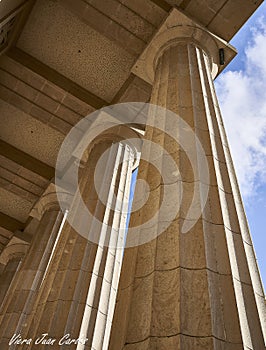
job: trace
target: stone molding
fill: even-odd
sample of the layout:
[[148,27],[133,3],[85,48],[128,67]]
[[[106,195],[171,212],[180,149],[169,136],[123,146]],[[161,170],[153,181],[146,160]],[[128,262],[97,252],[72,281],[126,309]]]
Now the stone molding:
[[[193,43],[197,46],[201,47],[209,56],[211,64],[212,78],[216,77],[234,57],[236,54],[235,48],[200,25],[188,17],[180,11],[174,8],[146,48],[132,68],[132,72],[150,84],[153,84],[156,66],[159,58],[167,48],[186,42]],[[221,65],[219,61],[219,49],[224,49],[225,64]]]
[[1,254],[0,257],[0,265],[2,265],[6,266],[9,261],[13,259],[20,259],[24,257],[27,252],[29,247],[29,243],[22,240],[16,237],[12,237],[12,238]]
[[[60,206],[62,207],[63,199],[65,196],[65,203],[69,203],[69,196],[74,197],[70,193],[62,189],[56,189],[56,185],[52,183],[51,182],[41,197],[37,202],[30,212],[30,216],[39,220],[40,220],[45,212],[49,210],[60,210]],[[57,195],[60,191],[60,205],[59,204]],[[65,209],[68,209],[67,204]]]
[[[129,126],[123,125],[122,121],[120,125],[119,122],[116,124],[110,125],[106,130],[99,135],[90,143],[88,143],[86,133],[76,130],[80,138],[80,140],[72,152],[73,158],[78,159],[82,167],[88,161],[90,153],[95,146],[100,143],[112,144],[117,142],[121,142],[128,143],[134,150],[135,148],[135,153],[140,152],[140,150],[144,133],[143,131],[136,127]],[[109,117],[109,114],[105,111],[98,114],[97,119],[102,118],[104,124]],[[81,149],[86,149],[82,156],[82,159],[79,160],[79,154]],[[130,144],[129,139],[135,139],[134,144]],[[139,143],[135,142],[139,139]]]

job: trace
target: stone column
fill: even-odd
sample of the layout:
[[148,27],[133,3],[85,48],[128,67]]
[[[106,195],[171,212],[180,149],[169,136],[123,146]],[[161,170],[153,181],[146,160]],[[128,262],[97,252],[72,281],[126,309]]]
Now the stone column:
[[[226,349],[230,350],[265,349],[266,316],[264,294],[248,229],[222,121],[212,79],[219,69],[219,48],[224,48],[226,60],[235,53],[226,43],[205,30],[177,10],[173,10],[135,66],[134,72],[154,85],[150,103],[169,109],[181,117],[194,131],[195,139],[191,141],[191,150],[194,154],[196,173],[192,168],[187,155],[179,144],[167,135],[167,130],[173,130],[177,135],[181,132],[179,118],[175,122],[167,117],[167,113],[161,114],[160,125],[164,127],[165,133],[149,126],[145,135],[147,139],[160,145],[167,150],[179,167],[181,177],[169,185],[184,189],[179,211],[166,230],[155,239],[150,242],[126,251],[123,264],[109,350],[185,350]],[[141,216],[132,214],[131,226],[138,225],[160,211],[161,198],[168,185],[161,183],[160,176],[154,170],[153,166],[141,161],[139,171],[140,177],[150,184],[149,196],[153,203],[143,207]],[[197,163],[198,149],[195,141],[196,137],[202,144],[208,163],[210,177],[208,183],[203,184],[200,174],[201,164]],[[181,232],[185,220],[195,220],[188,215],[188,209],[194,195],[197,199],[197,204],[201,209],[201,215],[186,234]],[[207,186],[208,194],[206,205],[201,204],[202,188]],[[157,228],[168,220],[166,212],[158,216]],[[158,157],[151,148],[141,151],[149,153],[150,159]],[[170,212],[172,202],[180,200],[169,195],[168,199]],[[148,124],[152,125],[154,117],[151,112],[149,116]],[[167,167],[167,159],[161,159],[161,167]]]
[[1,326],[0,331],[1,349],[11,349],[15,348],[15,344],[8,346],[8,343],[14,334],[20,334],[25,337],[28,328],[29,322],[34,312],[34,307],[42,281],[44,277],[46,268],[56,239],[60,231],[60,227],[62,224],[63,214],[60,209],[58,203],[54,185],[52,183],[47,189],[32,211],[31,215],[38,218],[40,221],[35,233],[35,236],[28,252],[25,257],[15,278],[12,284],[12,290],[10,290],[1,308]]
[[0,283],[1,287],[0,294],[0,304],[1,306],[3,302],[6,295],[8,291],[14,276],[15,275],[21,260],[20,258],[14,258],[10,260],[9,260],[4,269],[0,277]]
[[[91,149],[87,163],[82,170],[80,188],[83,199],[93,216],[92,221],[88,223],[89,236],[99,240],[91,242],[73,229],[68,223],[64,226],[59,239],[54,249],[39,290],[38,297],[27,330],[27,337],[35,339],[48,332],[47,338],[57,339],[52,349],[64,348],[69,349],[92,349],[102,350],[108,348],[110,332],[114,309],[123,252],[123,247],[130,184],[134,158],[134,153],[129,146],[121,142],[112,145],[112,141],[104,140],[98,143]],[[108,156],[106,162],[102,163],[103,167],[100,178],[100,194],[96,190],[94,184],[94,170],[99,159],[106,150]],[[82,214],[75,203],[71,209],[80,220],[82,220]],[[35,349],[36,344],[32,342],[27,349]],[[45,348],[45,344],[41,343],[37,346]],[[80,340],[73,343],[73,339]]]
[[[84,349],[107,350],[109,345],[109,340],[117,292],[123,253],[123,243],[125,240],[125,233],[127,214],[129,202],[130,185],[134,159],[134,154],[130,148],[125,144],[120,143],[113,146],[116,156],[115,166],[113,171],[111,183],[109,187],[107,203],[109,203],[105,211],[100,240],[94,262],[92,272],[91,280],[87,296],[86,304],[82,321],[80,333],[80,338],[89,338],[87,344],[78,344],[77,349]],[[106,259],[100,290],[97,291],[97,284],[99,284],[99,271],[103,259]],[[102,245],[106,242],[107,228],[108,224],[111,226],[109,242],[107,248]],[[114,214],[111,213],[112,202],[114,202]],[[112,199],[116,193],[116,200]],[[110,215],[112,217],[110,223]],[[104,257],[106,249],[106,257]]]
[[12,289],[13,281],[20,264],[22,260],[26,254],[30,244],[16,237],[12,237],[12,238],[8,244],[1,253],[0,258],[0,264],[3,268],[3,271],[0,276],[0,287],[1,285],[0,294],[0,306],[5,303],[5,301],[8,297],[10,291],[12,294]]

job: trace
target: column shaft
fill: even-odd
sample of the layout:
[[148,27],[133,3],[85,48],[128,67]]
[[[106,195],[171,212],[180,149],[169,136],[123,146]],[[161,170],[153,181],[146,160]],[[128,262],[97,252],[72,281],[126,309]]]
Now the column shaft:
[[62,215],[58,207],[54,210],[46,211],[41,220],[37,230],[36,235],[26,256],[16,276],[9,295],[1,309],[1,329],[0,333],[3,349],[12,349],[16,347],[14,344],[8,347],[8,342],[15,333],[25,335],[28,328],[28,322],[34,312],[34,307],[38,293],[49,257],[51,253],[54,241],[61,223]]
[[14,277],[21,261],[20,257],[15,259],[11,259],[7,264],[5,268],[0,277],[0,283],[1,287],[0,294],[0,305],[2,305],[2,301],[3,302],[11,284]]
[[[129,196],[129,192],[134,156],[130,147],[122,143],[118,143],[113,145],[109,142],[101,142],[92,149],[87,164],[83,170],[81,177],[80,189],[83,199],[93,216],[88,226],[89,237],[98,237],[98,244],[89,241],[78,233],[68,224],[64,226],[58,242],[55,247],[40,288],[34,313],[28,325],[28,337],[37,337],[44,333],[48,333],[50,338],[55,338],[57,342],[53,345],[54,349],[64,348],[69,349],[89,349],[102,350],[108,348],[110,332],[114,309],[123,253],[123,246]],[[94,186],[94,169],[105,150],[109,155],[100,174],[101,187],[98,194]],[[67,339],[80,339],[75,343],[67,344]],[[66,334],[65,342],[58,342]],[[79,207],[74,205],[69,211]],[[33,342],[29,348],[34,348],[35,344]],[[76,215],[80,215],[78,208]]]
[[[165,132],[149,126],[144,137],[166,149],[178,165],[182,181],[177,180],[173,185],[183,189],[183,193],[179,213],[164,232],[151,242],[129,250],[125,255],[111,339],[110,350],[195,349],[264,349],[263,328],[265,324],[265,308],[262,304],[263,292],[256,271],[254,255],[239,196],[234,172],[211,77],[211,65],[208,55],[200,46],[192,41],[184,40],[165,49],[158,60],[152,94],[151,103],[171,110],[184,120],[194,131],[195,136],[200,140],[208,161],[210,180],[208,184],[202,183],[196,140],[192,140],[190,147],[196,166],[196,173],[192,167],[186,153],[167,133],[170,128],[177,134],[182,132],[178,118],[176,124],[167,120],[167,113],[161,115],[160,126]],[[142,208],[142,218],[132,216],[132,225],[137,224],[160,210],[161,197],[167,185],[162,185],[152,166],[141,161],[139,173],[150,185],[150,194],[153,205]],[[202,215],[187,233],[180,231],[185,220],[194,220],[186,215],[194,195]],[[208,198],[205,207],[201,201],[203,186],[208,186]],[[141,151],[149,153],[150,160],[157,156],[150,147]],[[158,216],[158,227],[163,221],[167,221],[167,213]],[[167,159],[161,159],[161,168],[167,166]],[[169,195],[168,202],[180,200]],[[149,115],[148,125],[152,125],[153,115]]]

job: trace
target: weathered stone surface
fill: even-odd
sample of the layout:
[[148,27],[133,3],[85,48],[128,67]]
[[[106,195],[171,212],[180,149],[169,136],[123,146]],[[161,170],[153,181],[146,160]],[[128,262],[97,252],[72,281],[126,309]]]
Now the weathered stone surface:
[[[125,289],[118,292],[128,315],[124,315],[119,298],[117,304],[110,346],[110,350],[133,349],[178,349],[182,350],[225,349],[264,349],[263,338],[264,309],[251,284],[260,292],[260,282],[256,275],[256,267],[253,253],[250,249],[250,242],[230,156],[212,81],[216,60],[213,42],[210,34],[204,33],[194,27],[194,31],[190,28],[191,22],[176,11],[175,23],[180,19],[180,32],[173,21],[174,12],[169,17],[168,25],[163,25],[134,67],[134,72],[148,81],[153,81],[152,103],[170,109],[184,119],[199,138],[205,152],[210,176],[209,180],[203,179],[195,139],[192,138],[188,148],[184,150],[166,135],[170,127],[178,135],[181,126],[171,120],[171,125],[165,114],[161,113],[161,118],[158,122],[161,131],[148,127],[145,136],[148,140],[160,144],[173,156],[179,168],[182,181],[165,184],[160,182],[160,170],[155,171],[149,163],[141,162],[139,171],[142,178],[148,182],[152,175],[150,192],[151,202],[146,203],[139,216],[132,216],[132,224],[140,225],[154,215],[158,220],[152,227],[143,229],[144,234],[152,233],[153,241],[139,247],[136,256],[135,271],[131,268],[130,272],[135,280]],[[154,146],[143,150],[152,162],[156,161],[161,171],[167,169],[167,158],[162,159],[162,152],[158,152]],[[180,208],[171,224],[156,238],[162,220],[169,221],[176,202],[180,202]],[[132,281],[127,275],[130,262],[125,259],[121,279],[121,285],[125,285],[123,280]],[[160,206],[164,194],[170,204],[163,210]],[[119,334],[119,319],[122,315],[127,321]],[[187,233],[182,232],[183,223],[193,222]],[[173,188],[182,188],[183,192],[174,197]],[[207,191],[206,203],[203,202],[204,189]],[[194,154],[189,161],[186,151]],[[194,212],[189,212],[192,201],[194,206]],[[118,342],[118,334],[124,339]],[[196,165],[192,170],[191,160]],[[243,243],[246,237],[248,243]],[[167,192],[168,185],[171,190]]]

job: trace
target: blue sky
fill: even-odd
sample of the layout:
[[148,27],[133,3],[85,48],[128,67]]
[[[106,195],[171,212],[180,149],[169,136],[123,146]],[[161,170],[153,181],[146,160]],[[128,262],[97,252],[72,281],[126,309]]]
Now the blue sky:
[[215,81],[216,88],[230,145],[243,199],[254,245],[263,282],[266,290],[266,178],[266,3],[265,1],[231,41],[231,44],[237,48],[238,54],[219,77]]

